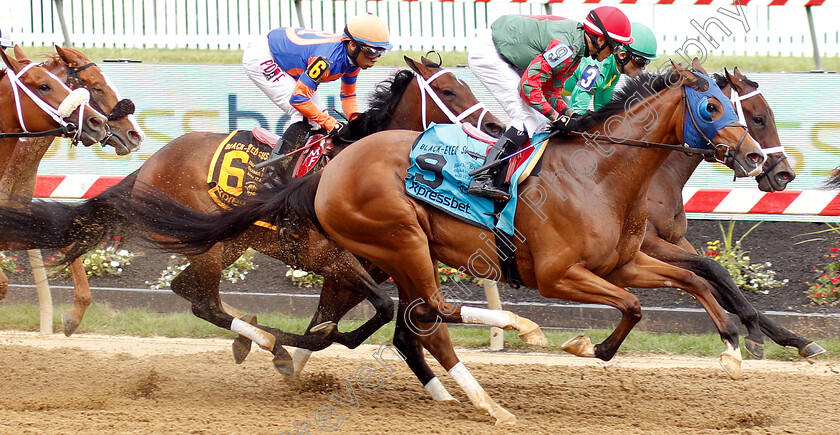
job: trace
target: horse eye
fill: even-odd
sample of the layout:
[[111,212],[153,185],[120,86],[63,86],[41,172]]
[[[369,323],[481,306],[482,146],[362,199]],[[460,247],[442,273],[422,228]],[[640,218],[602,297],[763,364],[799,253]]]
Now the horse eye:
[[38,88],[39,91],[43,92],[47,92],[51,90],[51,87],[47,84],[41,84]]
[[716,112],[718,109],[714,104],[710,103],[707,106],[707,111],[710,113]]
[[753,122],[757,125],[764,125],[764,118],[760,116],[754,116],[753,118]]
[[456,94],[452,91],[448,89],[444,89],[446,90],[443,90],[443,95],[447,97],[454,97],[455,95]]

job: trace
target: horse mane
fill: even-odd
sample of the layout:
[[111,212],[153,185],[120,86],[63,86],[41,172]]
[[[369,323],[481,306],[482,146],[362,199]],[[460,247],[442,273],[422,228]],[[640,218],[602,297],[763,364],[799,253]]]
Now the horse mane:
[[355,140],[383,130],[390,121],[396,107],[409,84],[415,76],[413,71],[406,69],[397,71],[391,78],[376,85],[373,94],[371,95],[368,109],[350,122],[349,127]]
[[632,100],[634,104],[658,93],[670,87],[677,81],[674,77],[677,73],[673,68],[661,74],[643,72],[638,76],[634,78],[629,78],[625,83],[622,88],[615,92],[610,102],[597,111],[588,113],[581,122],[581,129],[588,130],[602,124],[614,115],[622,113],[626,110],[626,103]]
[[829,173],[829,178],[825,181],[824,188],[835,189],[840,188],[840,166],[838,166]]
[[56,65],[65,65],[65,62],[60,57],[57,53],[43,53],[44,62],[44,66],[48,69]]

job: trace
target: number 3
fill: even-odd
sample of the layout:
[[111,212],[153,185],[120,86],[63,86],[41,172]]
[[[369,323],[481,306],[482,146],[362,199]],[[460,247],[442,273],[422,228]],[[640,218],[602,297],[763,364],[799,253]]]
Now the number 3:
[[588,91],[594,86],[595,80],[600,76],[600,72],[596,66],[590,65],[585,68],[581,75],[581,77],[578,82],[578,85],[582,88]]

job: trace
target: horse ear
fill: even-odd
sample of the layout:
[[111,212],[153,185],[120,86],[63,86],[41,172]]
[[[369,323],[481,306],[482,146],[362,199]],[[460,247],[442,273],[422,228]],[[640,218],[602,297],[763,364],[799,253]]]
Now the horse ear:
[[15,72],[20,71],[21,67],[20,63],[15,59],[11,57],[6,53],[5,49],[0,49],[0,57],[2,57],[3,61],[8,67],[11,70]]
[[55,45],[55,49],[59,56],[66,65],[70,67],[76,67],[78,66],[75,61],[64,48],[58,45]]
[[746,79],[746,76],[742,74],[739,70],[737,66],[733,69],[733,73],[735,77],[742,80]]
[[[725,78],[726,76],[727,81],[736,91],[740,91],[740,80],[737,79],[737,76],[733,77],[729,72],[727,68],[724,68]],[[737,71],[737,66],[736,69]]]
[[689,71],[678,64],[671,60],[672,67],[677,74],[686,80],[693,81],[695,80],[695,76]]
[[708,76],[707,72],[703,67],[699,59],[700,58],[694,57],[692,61],[692,68],[696,71],[701,73],[704,75]]
[[20,47],[16,44],[15,43],[14,50],[15,56],[18,62],[23,63],[21,64],[26,64],[31,62],[27,56]]
[[422,75],[421,69],[421,65],[419,64],[415,61],[407,56],[404,56],[404,59],[407,65],[416,73]]

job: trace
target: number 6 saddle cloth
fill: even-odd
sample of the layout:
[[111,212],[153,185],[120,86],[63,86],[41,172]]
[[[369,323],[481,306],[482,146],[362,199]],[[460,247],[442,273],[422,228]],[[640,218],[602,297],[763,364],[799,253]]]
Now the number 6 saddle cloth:
[[[207,175],[208,193],[215,203],[225,210],[231,210],[235,207],[242,205],[249,197],[255,195],[266,168],[254,169],[255,165],[268,159],[273,146],[259,141],[251,131],[239,130],[234,130],[219,144],[213,156]],[[276,229],[274,225],[259,221],[253,224],[271,229]]]
[[514,234],[514,217],[518,199],[517,194],[518,186],[534,169],[544,150],[545,143],[539,140],[545,135],[535,135],[534,140],[537,145],[531,149],[528,142],[523,146],[522,151],[513,158],[507,173],[507,179],[510,183],[511,199],[505,204],[496,204],[491,199],[467,194],[470,179],[469,172],[482,166],[488,149],[492,145],[474,138],[467,134],[462,126],[453,124],[434,124],[421,135],[413,146],[410,155],[411,166],[405,179],[406,191],[411,197],[416,198],[471,224],[490,230],[500,230],[511,236]]

